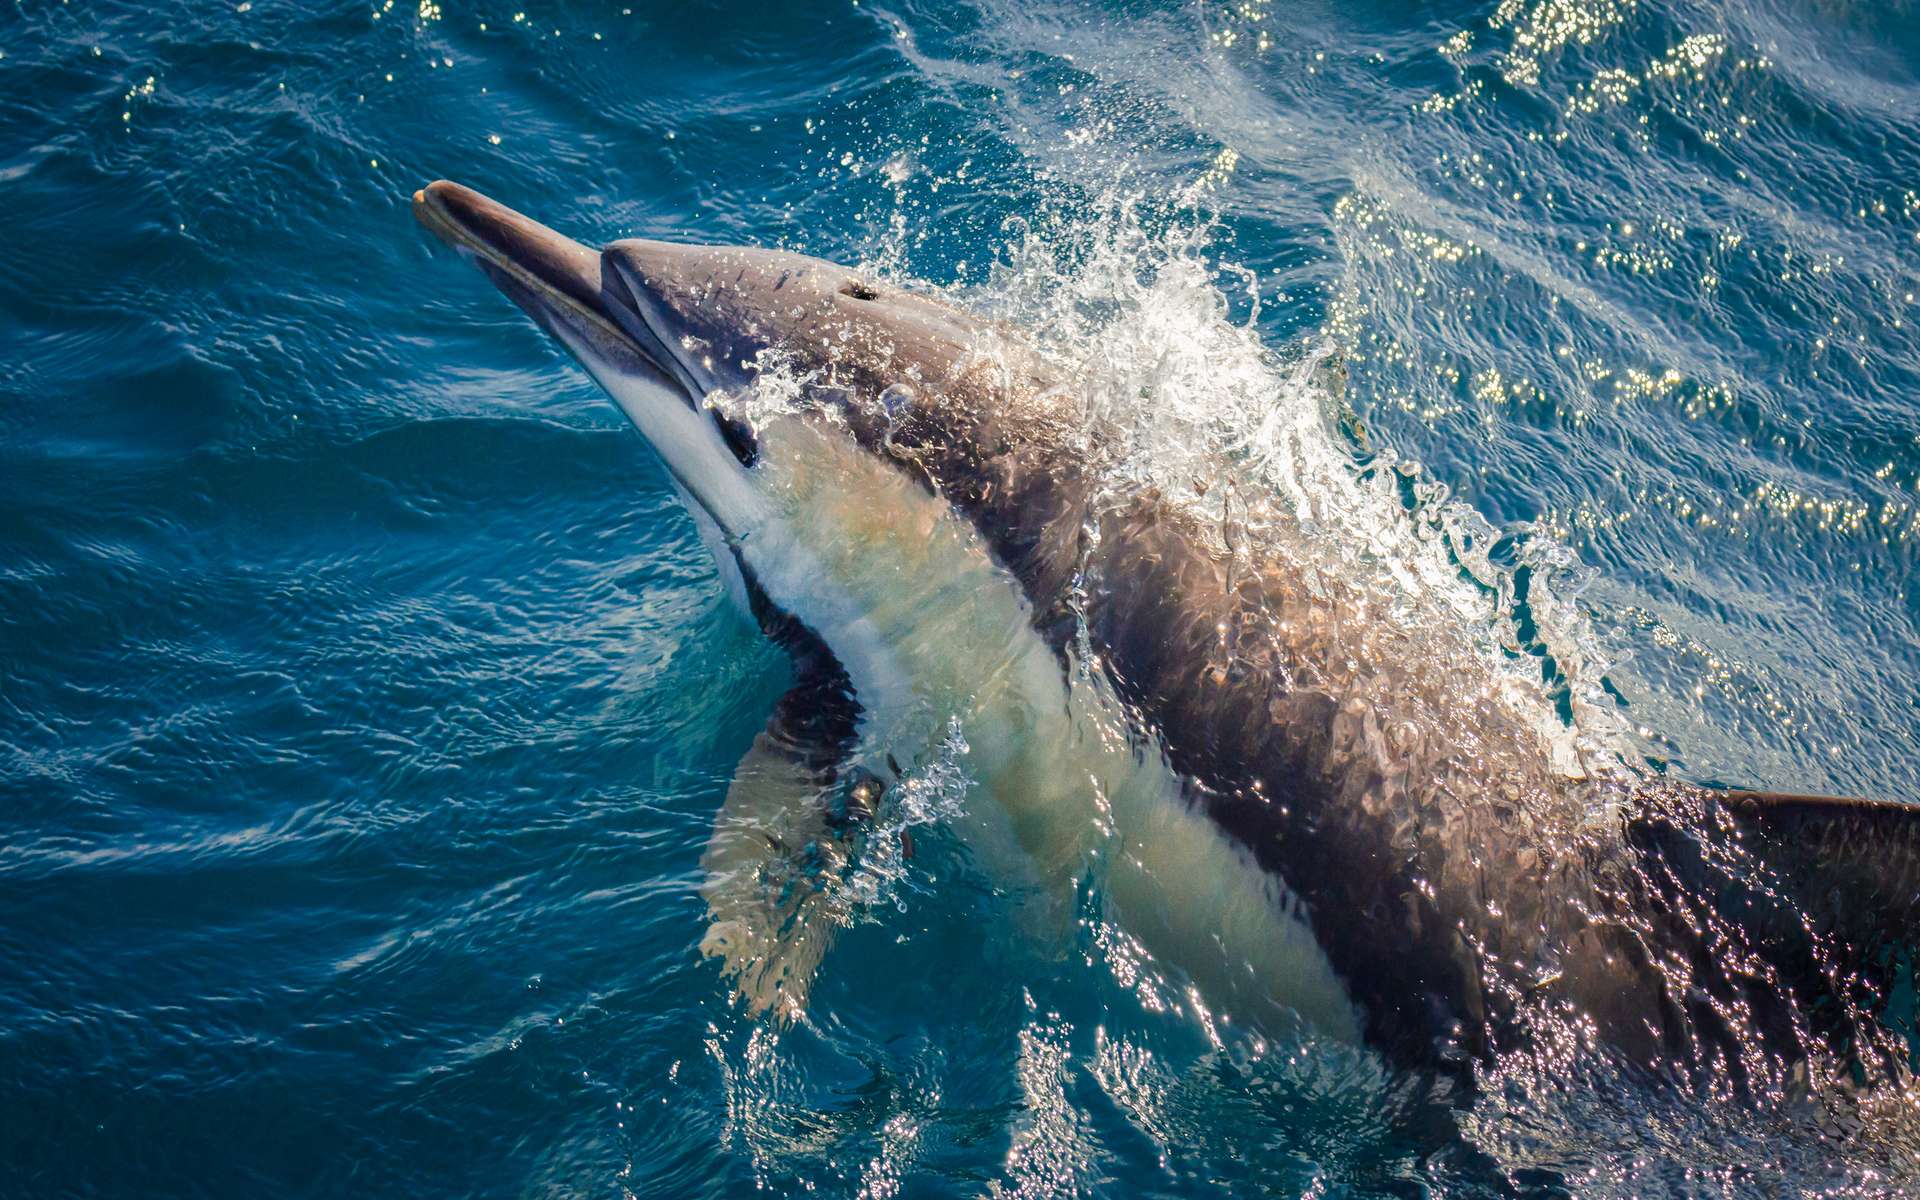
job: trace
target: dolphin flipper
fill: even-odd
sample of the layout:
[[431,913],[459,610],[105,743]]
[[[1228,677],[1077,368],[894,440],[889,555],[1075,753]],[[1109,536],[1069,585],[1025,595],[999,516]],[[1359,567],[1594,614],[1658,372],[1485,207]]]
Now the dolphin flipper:
[[786,641],[794,654],[796,682],[776,705],[769,722],[740,761],[702,857],[706,878],[701,889],[711,921],[701,943],[702,954],[719,958],[750,1013],[771,1012],[789,1021],[801,1012],[815,972],[836,929],[849,922],[852,901],[841,884],[853,851],[847,836],[848,817],[862,816],[857,797],[850,814],[837,813],[837,798],[848,775],[843,760],[854,743],[859,711],[843,668],[820,645]]

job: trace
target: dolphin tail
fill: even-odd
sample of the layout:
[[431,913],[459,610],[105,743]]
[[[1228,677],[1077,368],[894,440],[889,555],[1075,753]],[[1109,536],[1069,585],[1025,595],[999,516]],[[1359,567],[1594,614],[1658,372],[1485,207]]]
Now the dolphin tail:
[[1920,804],[1762,792],[1736,791],[1719,795],[1719,802],[1753,838],[1759,853],[1789,885],[1805,911],[1825,926],[1824,931],[1858,944],[1902,944],[1916,950],[1915,935],[1920,932]]
[[[1914,1052],[1897,1032],[1915,1019],[1897,999],[1920,951],[1920,804],[1683,786],[1643,795],[1640,810],[1628,824],[1629,839],[1639,847],[1655,910],[1665,913],[1680,944],[1694,946],[1693,986],[1685,1003],[1711,1028],[1714,1019],[1702,997],[1735,1002],[1776,1045],[1805,1044],[1805,1035],[1863,1066],[1875,1061],[1901,1072]],[[1743,952],[1729,955],[1722,944],[1731,938]]]

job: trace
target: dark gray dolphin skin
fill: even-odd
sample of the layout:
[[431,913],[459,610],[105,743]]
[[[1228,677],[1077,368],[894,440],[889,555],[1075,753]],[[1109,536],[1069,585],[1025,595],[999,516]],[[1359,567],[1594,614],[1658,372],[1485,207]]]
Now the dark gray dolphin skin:
[[[1910,957],[1920,904],[1920,821],[1902,804],[1735,792],[1618,773],[1576,782],[1527,766],[1524,786],[1565,806],[1562,819],[1521,810],[1500,764],[1527,759],[1495,743],[1530,736],[1497,714],[1461,713],[1480,748],[1448,750],[1449,786],[1429,789],[1354,748],[1394,734],[1386,714],[1313,689],[1326,596],[1309,596],[1278,562],[1249,561],[1208,521],[1151,493],[1097,503],[1101,445],[1060,371],[1009,333],[944,303],[824,261],[765,249],[619,240],[596,252],[458,184],[436,181],[414,196],[418,220],[473,261],[600,380],[658,450],[770,632],[795,651],[800,681],[750,758],[761,773],[831,790],[863,718],[885,701],[862,694],[868,653],[779,566],[777,539],[758,533],[755,481],[773,431],[714,398],[751,390],[773,355],[801,388],[798,425],[899,477],[964,520],[1022,596],[1030,627],[1059,661],[1090,657],[1130,723],[1181,780],[1184,802],[1266,873],[1284,881],[1353,1006],[1363,1037],[1395,1064],[1456,1075],[1551,1028],[1653,1069],[1772,1086],[1815,1059],[1874,1076],[1905,1071],[1906,1046],[1883,1026],[1885,998]],[[853,771],[852,802],[827,823],[856,827],[884,782]],[[797,1001],[825,940],[778,970]],[[1477,754],[1492,764],[1479,782],[1462,763]]]

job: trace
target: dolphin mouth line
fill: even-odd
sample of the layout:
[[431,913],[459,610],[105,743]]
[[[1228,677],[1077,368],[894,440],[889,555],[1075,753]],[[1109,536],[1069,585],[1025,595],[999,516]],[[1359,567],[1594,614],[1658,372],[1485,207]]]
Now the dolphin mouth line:
[[[573,314],[597,326],[608,335],[645,352],[627,330],[609,316],[601,306],[586,303],[566,289],[557,287],[461,220],[450,209],[446,193],[457,186],[441,180],[413,193],[413,208],[417,221],[454,250],[470,253],[542,299],[566,306]],[[522,217],[529,229],[561,240],[564,236]]]
[[[507,284],[581,322],[610,343],[632,352],[681,392],[689,405],[698,408],[697,393],[689,388],[682,365],[676,361],[642,305],[630,299],[630,288],[617,272],[604,269],[600,253],[470,188],[440,179],[414,192],[412,208],[419,223],[452,249],[470,256],[507,291]],[[616,316],[613,306],[626,310]]]
[[640,296],[644,290],[598,252],[476,191],[447,180],[438,180],[414,192],[412,208],[419,223],[454,250],[469,256],[505,292],[581,358],[580,336],[615,365],[652,377],[694,411],[708,413],[727,448],[745,468],[758,461],[753,433],[744,423],[701,401],[704,391],[691,367],[676,355]]

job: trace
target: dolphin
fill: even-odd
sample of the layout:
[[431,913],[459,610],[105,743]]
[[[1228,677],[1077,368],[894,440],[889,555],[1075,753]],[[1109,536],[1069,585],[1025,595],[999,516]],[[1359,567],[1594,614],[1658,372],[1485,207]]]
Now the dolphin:
[[[1394,656],[1407,642],[1365,596],[1307,582],[1216,513],[1149,490],[1121,496],[1100,486],[1110,444],[1064,370],[1003,326],[859,270],[779,250],[627,239],[593,250],[455,182],[437,181],[414,194],[417,220],[471,261],[584,366],[654,448],[712,550],[729,592],[793,658],[795,681],[738,767],[703,858],[710,922],[702,942],[751,1009],[796,1017],[834,932],[851,917],[855,856],[902,854],[897,838],[862,836],[957,743],[987,799],[947,813],[983,856],[1045,891],[1100,860],[1108,916],[1155,959],[1183,971],[1206,1001],[1259,1026],[1282,1021],[1369,1048],[1397,1066],[1453,1077],[1558,1029],[1631,1063],[1769,1088],[1819,1060],[1845,1071],[1901,1075],[1911,1052],[1883,1014],[1910,963],[1920,892],[1920,809],[1904,804],[1731,790],[1617,769],[1570,773],[1493,688],[1464,703]],[[1453,704],[1451,744],[1395,719],[1398,705]],[[1332,687],[1341,658],[1392,661],[1374,690]]]

